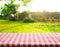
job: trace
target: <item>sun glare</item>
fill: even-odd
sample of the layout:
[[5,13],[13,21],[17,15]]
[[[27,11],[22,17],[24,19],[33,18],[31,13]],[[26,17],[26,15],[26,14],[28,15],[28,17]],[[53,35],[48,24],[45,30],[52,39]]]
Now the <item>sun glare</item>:
[[60,5],[60,0],[32,0],[30,4],[29,3],[28,7],[30,10],[31,11],[60,11],[60,7],[59,3]]
[[[19,12],[21,12],[25,10],[28,10],[32,12],[43,11],[52,11],[50,12],[56,11],[60,11],[60,0],[33,0],[26,6],[28,7],[22,6],[21,7],[22,4],[23,3],[16,0],[15,2],[16,4],[20,4],[20,7],[18,9]],[[0,2],[0,8],[2,4],[3,5],[5,5],[3,4],[8,2],[9,1],[5,2],[4,1]]]

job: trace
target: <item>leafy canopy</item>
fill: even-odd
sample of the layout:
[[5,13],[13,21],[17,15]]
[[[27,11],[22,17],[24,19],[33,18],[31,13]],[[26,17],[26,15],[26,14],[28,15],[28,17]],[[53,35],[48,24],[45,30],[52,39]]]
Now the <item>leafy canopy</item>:
[[[6,15],[15,14],[16,13],[19,6],[19,5],[14,4],[14,2],[17,0],[10,0],[10,3],[4,5],[4,7],[2,9],[2,14],[8,16]],[[17,1],[22,1],[24,6],[25,6],[32,0],[19,0]],[[3,0],[5,1],[6,1],[8,0]],[[1,2],[2,0],[0,0]]]

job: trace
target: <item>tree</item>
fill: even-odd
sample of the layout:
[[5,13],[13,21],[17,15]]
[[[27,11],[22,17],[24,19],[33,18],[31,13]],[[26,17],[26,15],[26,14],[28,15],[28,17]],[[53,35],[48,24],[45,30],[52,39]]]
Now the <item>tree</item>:
[[17,9],[19,5],[13,4],[15,0],[11,0],[11,2],[7,4],[6,3],[2,9],[2,12],[0,13],[2,13],[4,17],[8,17],[11,16],[12,13],[15,17],[15,13],[17,12]]
[[32,0],[20,0],[22,1],[24,6],[25,6]]
[[[20,0],[22,1],[24,6],[26,6],[27,9],[27,4],[32,1],[30,0]],[[28,14],[30,14],[26,17],[31,18],[31,16],[29,11],[28,9]]]
[[[14,17],[17,12],[17,10],[20,5],[21,4],[15,4],[13,3],[17,0],[10,0],[10,3],[5,4],[3,8],[2,6],[2,11],[1,12],[4,17],[8,17],[12,15],[13,13]],[[27,6],[27,4],[32,0],[19,0],[17,1],[22,1],[23,2],[23,6]],[[8,0],[3,0],[5,1],[6,1]],[[2,0],[1,0],[1,1],[2,1]]]

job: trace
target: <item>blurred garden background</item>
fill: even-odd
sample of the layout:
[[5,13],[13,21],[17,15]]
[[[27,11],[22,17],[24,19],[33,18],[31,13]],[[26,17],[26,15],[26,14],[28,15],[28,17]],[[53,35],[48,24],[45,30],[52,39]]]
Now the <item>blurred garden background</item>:
[[[3,33],[3,32],[6,32],[6,33],[60,33],[60,11],[59,11],[55,9],[55,11],[52,11],[54,8],[53,9],[51,8],[50,7],[53,7],[51,6],[49,7],[49,4],[48,5],[49,8],[52,9],[51,11],[44,10],[44,9],[42,10],[42,7],[40,6],[41,8],[38,9],[37,7],[38,5],[42,5],[43,6],[42,4],[38,4],[36,3],[34,4],[34,0],[0,0],[0,34],[2,32]],[[35,3],[37,1],[39,2],[39,0],[35,0]],[[42,3],[45,3],[42,1]],[[34,5],[31,5],[33,3]],[[30,9],[30,8],[33,8],[33,9]],[[31,10],[34,10],[34,11],[31,11]],[[57,3],[60,1],[56,2]],[[43,8],[46,7],[44,6]],[[44,0],[47,1],[47,0]],[[55,7],[56,7],[56,4]],[[31,2],[33,2],[31,3]],[[58,9],[59,7],[57,9]],[[34,8],[36,8],[34,9]],[[46,3],[46,2],[45,2]],[[33,6],[33,7],[32,7]],[[40,9],[40,10],[39,9]],[[60,9],[59,9],[60,10]],[[41,11],[42,10],[42,11]]]

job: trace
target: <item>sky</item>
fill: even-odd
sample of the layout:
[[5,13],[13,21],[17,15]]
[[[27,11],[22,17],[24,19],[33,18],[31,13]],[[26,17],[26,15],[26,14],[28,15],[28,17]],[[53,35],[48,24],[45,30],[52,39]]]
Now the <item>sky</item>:
[[[32,12],[36,12],[40,11],[38,12],[43,11],[48,11],[52,12],[56,11],[60,11],[60,0],[33,0],[27,5],[27,9],[25,6],[20,6],[18,9],[19,12],[21,12],[25,10],[28,11],[28,10]],[[14,3],[18,4],[18,3],[22,4],[22,2],[15,1],[17,2]],[[4,2],[1,3],[4,4]]]
[[52,11],[50,12],[55,11],[60,11],[60,0],[32,0],[30,3],[28,9],[29,7],[30,11]]

